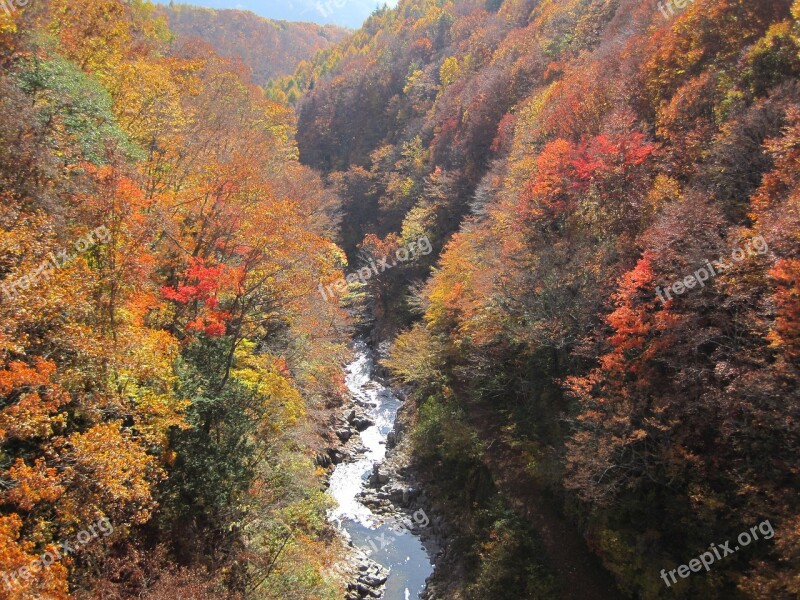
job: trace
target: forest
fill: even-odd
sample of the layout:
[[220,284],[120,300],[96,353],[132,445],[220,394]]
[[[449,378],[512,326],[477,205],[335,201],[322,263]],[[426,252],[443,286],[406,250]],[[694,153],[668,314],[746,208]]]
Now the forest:
[[[0,11],[0,598],[328,600],[383,597],[387,600],[799,599],[800,586],[800,0],[400,0],[396,8],[379,7],[357,32],[291,25],[280,44],[253,15],[154,5],[146,0],[6,0]],[[375,591],[352,583],[352,547],[329,518],[336,505],[327,489],[341,458],[359,454],[339,415],[350,412],[355,341],[371,347],[380,379],[404,401],[386,449],[398,473],[414,481],[415,499],[397,502],[426,516],[441,551],[427,551],[435,568],[418,595],[393,596],[384,576]],[[346,419],[359,432],[372,424],[352,412]],[[380,463],[368,481],[381,485]]]

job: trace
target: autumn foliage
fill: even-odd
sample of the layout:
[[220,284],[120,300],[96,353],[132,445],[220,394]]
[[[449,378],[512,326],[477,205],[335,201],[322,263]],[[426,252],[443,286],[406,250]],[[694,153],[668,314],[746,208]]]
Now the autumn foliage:
[[[197,597],[283,597],[298,571],[305,573],[296,591],[305,597],[327,598],[336,587],[323,576],[330,559],[324,515],[325,503],[312,459],[317,440],[310,421],[339,396],[344,317],[337,306],[322,302],[315,293],[318,280],[336,276],[340,253],[330,239],[335,226],[335,200],[310,170],[297,162],[291,110],[267,98],[240,63],[225,60],[195,41],[176,41],[151,3],[97,0],[76,4],[55,0],[34,3],[13,13],[13,24],[0,12],[3,71],[0,77],[0,277],[4,286],[0,306],[0,570],[12,579],[0,581],[0,598],[176,597],[176,589],[195,590]],[[107,519],[115,530],[45,568],[28,569],[44,552],[74,538],[99,519]],[[89,243],[76,243],[101,226],[105,235]]]
[[[219,39],[227,30],[212,13],[199,18],[207,41],[245,60],[221,58],[202,39],[173,36],[163,13],[147,2],[39,0],[0,19],[0,286],[26,280],[19,295],[0,290],[0,572],[14,572],[101,517],[115,524],[114,534],[4,590],[0,597],[333,598],[326,500],[311,460],[318,426],[340,391],[346,312],[320,297],[318,287],[426,237],[434,250],[351,285],[342,303],[376,339],[398,335],[384,364],[413,391],[409,442],[429,490],[458,526],[435,578],[453,598],[551,598],[574,589],[571,570],[543,559],[535,510],[547,503],[558,523],[569,523],[621,598],[797,598],[800,563],[800,30],[800,0],[696,0],[665,20],[656,2],[583,0],[407,0],[376,10],[363,27],[262,89],[252,84],[249,63],[262,75],[266,64],[240,39]],[[767,519],[776,533],[668,589],[658,575]],[[73,255],[61,268],[42,271],[41,265],[102,224],[109,237]],[[698,286],[686,277],[720,257],[731,265]],[[191,9],[165,11],[183,32]],[[758,241],[764,248],[731,262],[731,254]],[[678,283],[687,289],[662,300],[657,292]]]
[[[475,508],[493,489],[485,483],[485,469],[502,438],[526,458],[530,476],[515,486],[518,503],[536,505],[539,494],[555,494],[627,598],[796,597],[797,593],[800,408],[798,358],[798,147],[800,6],[797,2],[716,0],[689,3],[667,21],[654,3],[506,0],[502,2],[407,0],[395,10],[376,13],[360,32],[297,72],[292,85],[314,81],[298,104],[300,159],[320,169],[351,199],[344,206],[353,248],[367,235],[389,236],[425,232],[443,251],[432,273],[410,269],[395,275],[407,291],[388,313],[389,329],[406,327],[387,362],[399,378],[418,387],[418,453],[455,500],[451,506],[477,532],[482,526]],[[709,575],[695,575],[668,589],[657,573],[683,563],[717,539],[730,539],[766,517],[775,525],[775,542],[749,548]],[[497,565],[499,550],[487,551],[503,527],[462,539],[468,583],[449,581],[468,598],[473,588],[497,597],[512,593],[499,574],[536,560],[509,554]],[[655,291],[681,281],[704,265],[762,238],[768,248],[664,303]],[[515,583],[514,597],[542,597],[531,580]],[[483,435],[483,456],[472,442]],[[508,475],[495,466],[493,482]]]

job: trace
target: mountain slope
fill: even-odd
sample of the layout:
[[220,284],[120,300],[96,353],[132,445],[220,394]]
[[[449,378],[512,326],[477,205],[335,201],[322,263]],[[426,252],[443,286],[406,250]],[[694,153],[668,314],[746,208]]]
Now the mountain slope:
[[[414,386],[418,421],[412,435],[418,461],[430,478],[426,491],[450,502],[445,512],[457,525],[459,553],[446,556],[466,568],[436,568],[436,579],[465,571],[470,581],[440,582],[447,598],[539,598],[548,580],[523,525],[532,526],[522,507],[534,506],[544,488],[576,523],[625,596],[641,598],[798,597],[800,447],[800,208],[800,0],[708,0],[670,8],[629,0],[403,0],[396,10],[379,11],[353,37],[323,52],[270,90],[276,98],[308,90],[297,104],[300,160],[324,172],[343,200],[343,245],[352,260],[378,261],[424,236],[436,251],[373,277],[350,296],[370,309],[383,337],[402,329],[388,363],[397,378]],[[742,550],[703,574],[662,579],[710,546],[730,540]],[[497,448],[514,449],[513,464]],[[581,597],[566,584],[563,597]]]
[[253,82],[261,86],[270,79],[293,72],[301,61],[311,59],[316,52],[345,37],[349,33],[345,29],[331,25],[322,26],[311,23],[300,23],[268,20],[247,11],[233,10],[217,10],[177,4],[160,8],[168,18],[170,29],[180,36],[200,38],[208,43],[223,57],[238,57],[253,71]]
[[138,0],[42,0],[17,11],[0,11],[0,451],[0,597],[4,600],[95,598],[234,599],[343,598],[345,586],[336,570],[341,544],[327,523],[323,473],[312,461],[329,443],[325,429],[344,387],[340,367],[347,359],[346,315],[316,292],[320,280],[339,279],[340,253],[328,238],[336,228],[336,201],[313,172],[297,162],[292,110],[268,99],[237,60],[223,59],[204,43],[176,41],[152,3]]

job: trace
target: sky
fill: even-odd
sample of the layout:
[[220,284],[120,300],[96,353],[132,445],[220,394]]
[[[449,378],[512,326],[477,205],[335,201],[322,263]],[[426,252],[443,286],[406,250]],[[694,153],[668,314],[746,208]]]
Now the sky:
[[[386,4],[390,6],[395,6],[398,0],[174,0],[178,3],[183,3],[214,8],[233,8],[251,11],[261,16],[273,19],[296,21],[308,21],[324,24],[334,24],[355,29],[359,27],[370,14],[380,5]],[[170,0],[157,0],[167,4]]]

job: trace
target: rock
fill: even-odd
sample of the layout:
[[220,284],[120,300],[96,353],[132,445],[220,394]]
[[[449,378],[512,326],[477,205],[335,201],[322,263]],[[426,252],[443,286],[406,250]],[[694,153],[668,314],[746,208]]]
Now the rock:
[[327,454],[318,454],[314,460],[314,464],[321,467],[325,468],[329,467],[332,463],[330,456]]
[[353,435],[352,429],[347,428],[341,428],[343,429],[336,430],[335,433],[342,443],[346,443]]
[[375,425],[375,422],[363,415],[357,414],[355,410],[352,410],[347,417],[347,422],[352,426],[359,432],[365,431],[368,427]]
[[328,455],[330,458],[331,463],[335,465],[339,464],[345,460],[348,456],[348,454],[339,450],[335,448],[329,448],[327,451]]
[[388,474],[380,472],[378,465],[375,465],[371,474],[368,481],[370,485],[374,487],[378,487],[387,483],[391,480],[390,476]]
[[391,449],[395,447],[397,443],[396,435],[394,431],[390,431],[387,436],[386,445],[387,449]]
[[353,575],[354,578],[348,583],[347,588],[348,595],[344,598],[348,600],[353,596],[359,599],[372,598],[383,598],[385,593],[385,584],[388,579],[388,570],[378,563],[364,556],[359,559],[355,566],[357,570]]
[[367,575],[359,578],[359,581],[372,588],[377,588],[385,584],[389,577],[381,576],[375,576]]
[[356,417],[351,423],[359,433],[374,425],[376,423],[364,415],[360,417]]

